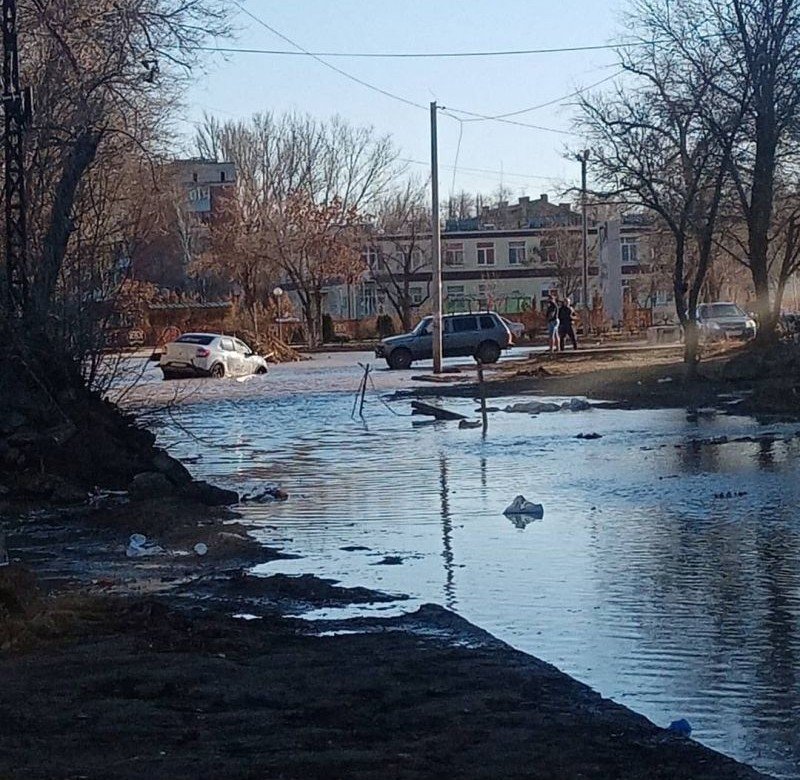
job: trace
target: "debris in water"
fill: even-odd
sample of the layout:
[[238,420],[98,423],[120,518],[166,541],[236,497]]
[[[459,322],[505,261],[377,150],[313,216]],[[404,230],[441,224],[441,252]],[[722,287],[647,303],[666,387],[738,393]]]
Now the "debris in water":
[[549,402],[534,401],[512,404],[505,407],[504,411],[508,413],[522,413],[537,414],[547,412],[555,412],[560,411],[562,407],[558,404]]
[[690,737],[692,732],[692,727],[688,721],[684,718],[671,722],[668,728],[668,730],[681,736],[686,737]]
[[467,429],[478,428],[482,426],[482,421],[478,420],[473,421],[464,419],[459,421],[459,429]]
[[289,496],[285,491],[277,487],[268,487],[261,490],[257,490],[252,493],[242,495],[240,499],[240,503],[255,502],[282,501],[288,500]]
[[401,565],[403,562],[403,558],[399,556],[385,556],[383,559],[370,565]]
[[508,516],[515,515],[523,515],[538,518],[543,518],[543,506],[529,501],[522,495],[517,495],[511,504],[502,513]]
[[147,538],[143,534],[135,533],[130,536],[129,543],[126,549],[126,557],[143,557],[153,555],[157,555],[165,552],[164,548],[157,545],[147,545]]
[[200,542],[195,544],[193,548],[195,553],[199,556],[205,556],[208,552],[208,546],[204,543]]
[[588,433],[579,433],[576,437],[577,439],[592,440],[602,438],[601,434],[594,432]]

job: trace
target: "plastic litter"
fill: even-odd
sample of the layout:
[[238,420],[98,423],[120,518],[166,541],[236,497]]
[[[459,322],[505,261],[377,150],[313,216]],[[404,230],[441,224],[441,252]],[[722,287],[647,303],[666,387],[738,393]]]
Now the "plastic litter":
[[142,557],[161,554],[166,551],[158,545],[147,545],[147,538],[143,534],[135,533],[130,536],[128,545],[126,549],[126,556],[131,558],[136,557]]
[[204,543],[200,542],[195,544],[193,548],[195,553],[199,556],[205,556],[208,552],[208,546]]
[[543,506],[529,501],[522,495],[517,495],[511,504],[502,513],[508,516],[513,515],[521,515],[539,518],[543,518]]
[[690,736],[692,732],[692,727],[688,721],[682,718],[671,722],[668,728],[668,730],[681,736],[686,737]]

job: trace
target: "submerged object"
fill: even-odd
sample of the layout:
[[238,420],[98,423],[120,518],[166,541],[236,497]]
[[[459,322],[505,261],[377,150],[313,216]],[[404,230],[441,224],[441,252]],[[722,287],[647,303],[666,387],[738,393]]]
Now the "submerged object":
[[513,515],[522,515],[537,518],[543,518],[543,506],[529,501],[522,495],[517,495],[511,504],[504,510],[503,514],[508,516]]

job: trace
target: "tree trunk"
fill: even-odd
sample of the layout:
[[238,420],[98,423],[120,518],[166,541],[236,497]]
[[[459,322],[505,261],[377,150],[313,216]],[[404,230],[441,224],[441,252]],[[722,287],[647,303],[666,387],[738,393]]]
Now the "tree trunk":
[[697,377],[697,370],[699,362],[699,329],[697,323],[694,319],[690,318],[686,322],[684,326],[684,362],[686,369],[686,377],[687,381],[694,381]]

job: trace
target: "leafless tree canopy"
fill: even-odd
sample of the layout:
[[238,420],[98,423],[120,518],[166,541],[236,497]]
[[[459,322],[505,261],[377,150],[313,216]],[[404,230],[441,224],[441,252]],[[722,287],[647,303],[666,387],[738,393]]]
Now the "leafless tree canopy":
[[324,287],[334,279],[355,278],[364,270],[360,250],[366,235],[365,225],[373,219],[375,207],[397,172],[397,154],[389,136],[377,136],[370,128],[354,127],[336,116],[327,123],[296,114],[281,115],[261,114],[246,122],[219,123],[209,118],[197,136],[197,148],[201,155],[237,164],[238,188],[234,219],[240,230],[253,238],[253,246],[264,267],[271,266],[287,278],[302,307],[307,330],[312,343],[320,340]]

